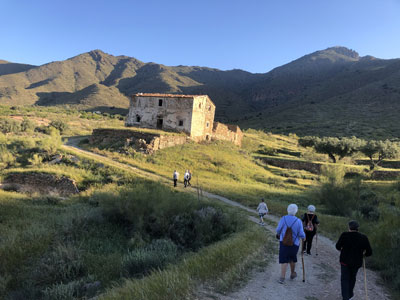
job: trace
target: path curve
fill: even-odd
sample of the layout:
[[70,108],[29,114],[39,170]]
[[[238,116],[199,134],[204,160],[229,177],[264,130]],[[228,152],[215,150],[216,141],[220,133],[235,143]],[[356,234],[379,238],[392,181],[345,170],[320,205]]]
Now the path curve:
[[[338,300],[342,299],[340,295],[340,267],[338,259],[339,253],[336,249],[333,241],[321,235],[318,235],[318,243],[314,237],[314,243],[312,251],[312,256],[304,256],[306,280],[302,283],[301,256],[298,257],[299,261],[296,267],[298,277],[293,280],[287,279],[283,285],[277,282],[280,272],[280,267],[277,256],[279,245],[276,241],[276,252],[272,262],[261,271],[253,271],[251,278],[246,284],[231,294],[227,295],[223,295],[212,293],[205,293],[198,299],[243,300],[259,300],[263,299],[278,300],[297,300],[301,299],[312,300]],[[162,176],[125,164],[116,161],[107,157],[82,149],[78,146],[80,141],[83,137],[74,137],[69,139],[63,147],[69,150],[76,151],[103,162],[111,163],[117,167],[134,171],[137,175],[166,184],[171,185],[172,181]],[[391,299],[388,292],[383,285],[379,284],[380,278],[376,272],[367,269],[366,271],[368,292],[369,300],[386,300]],[[249,218],[253,222],[258,223],[255,210],[241,204],[219,195],[204,191],[202,191],[203,196],[221,201],[229,205],[237,207],[250,213]],[[354,299],[366,299],[364,287],[364,275],[363,270],[361,267],[358,273]],[[279,220],[277,216],[267,215],[266,218],[276,224]],[[273,234],[275,234],[275,227],[266,224],[265,228]],[[197,189],[188,187],[184,190],[197,193]]]

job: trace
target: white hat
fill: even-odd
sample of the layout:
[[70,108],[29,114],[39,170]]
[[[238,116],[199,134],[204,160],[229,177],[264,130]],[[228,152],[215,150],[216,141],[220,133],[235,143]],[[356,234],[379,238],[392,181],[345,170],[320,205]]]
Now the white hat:
[[313,212],[315,212],[316,209],[314,205],[309,205],[308,207],[308,211]]
[[287,211],[289,215],[293,215],[293,216],[297,213],[298,209],[298,206],[295,204],[290,204],[287,209]]

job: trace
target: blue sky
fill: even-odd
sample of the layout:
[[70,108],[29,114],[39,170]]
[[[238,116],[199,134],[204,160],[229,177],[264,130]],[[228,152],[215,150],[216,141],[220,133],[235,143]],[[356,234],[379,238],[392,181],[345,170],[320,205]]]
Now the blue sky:
[[400,0],[337,0],[333,1],[317,0],[204,0],[200,1],[184,0],[109,1],[75,0],[0,0],[0,59],[38,65],[57,60],[62,60],[95,49],[100,49],[110,54],[131,56],[145,62],[154,62],[169,65],[191,65],[212,67],[224,70],[241,69],[252,72],[265,72],[312,52],[336,45],[347,46],[363,55],[371,55],[381,58],[400,58]]

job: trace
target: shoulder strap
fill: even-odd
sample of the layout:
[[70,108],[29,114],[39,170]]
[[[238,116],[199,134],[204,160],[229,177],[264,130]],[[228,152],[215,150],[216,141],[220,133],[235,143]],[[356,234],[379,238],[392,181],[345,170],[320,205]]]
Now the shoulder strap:
[[291,226],[290,227],[290,228],[294,225],[297,220],[296,216],[295,219]]

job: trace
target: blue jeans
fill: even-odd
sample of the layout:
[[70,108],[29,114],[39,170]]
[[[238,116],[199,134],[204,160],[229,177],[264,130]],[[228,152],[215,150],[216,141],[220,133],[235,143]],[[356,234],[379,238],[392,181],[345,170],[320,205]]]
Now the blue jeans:
[[341,266],[341,287],[343,300],[348,300],[352,297],[354,296],[353,291],[356,281],[356,276],[359,268],[357,267],[353,267],[342,265]]

